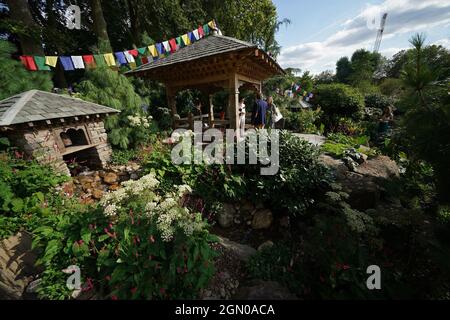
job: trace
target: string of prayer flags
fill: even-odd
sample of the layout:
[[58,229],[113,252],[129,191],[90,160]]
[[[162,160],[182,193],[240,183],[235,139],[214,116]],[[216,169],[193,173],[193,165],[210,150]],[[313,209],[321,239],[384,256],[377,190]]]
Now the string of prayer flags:
[[105,53],[107,54],[103,54],[104,59],[107,65],[111,67],[112,66],[116,66],[116,63],[114,57],[112,53]]
[[56,67],[58,59],[58,56],[45,56],[45,64],[54,68]]
[[38,70],[43,71],[50,71],[50,67],[45,64],[45,57],[43,56],[34,56],[34,60]]
[[75,70],[73,64],[72,60],[70,56],[61,56],[60,55],[59,60],[62,66],[65,71],[71,71]]
[[85,67],[83,61],[82,56],[71,56],[73,65],[75,69],[84,69]]
[[26,68],[27,70],[32,71],[36,71],[37,69],[37,67],[34,60],[32,56],[21,56],[20,58],[23,64]]
[[210,34],[213,29],[221,34],[215,21],[212,20],[207,23],[199,26],[195,29],[182,35],[154,44],[148,46],[130,50],[120,51],[112,53],[59,56],[21,56],[20,58],[26,69],[31,71],[44,70],[51,70],[49,67],[56,68],[58,60],[65,71],[71,71],[77,69],[94,68],[104,66],[113,67],[127,65],[131,68],[135,68],[137,66],[169,55],[176,52],[181,48],[188,46]]

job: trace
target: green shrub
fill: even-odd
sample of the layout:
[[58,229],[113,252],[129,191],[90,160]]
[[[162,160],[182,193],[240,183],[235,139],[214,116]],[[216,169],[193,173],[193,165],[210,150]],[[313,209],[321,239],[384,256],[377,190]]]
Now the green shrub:
[[375,108],[383,110],[391,105],[392,105],[392,100],[386,96],[381,94],[373,93],[375,94],[370,94],[365,96],[365,106],[368,108]]
[[323,85],[319,85],[315,90],[315,96],[314,103],[322,109],[323,113],[323,121],[331,130],[337,123],[339,118],[344,117],[349,117],[354,119],[358,119],[361,117],[364,106],[364,98],[357,90],[347,85],[341,84],[325,84]]
[[105,122],[105,127],[108,132],[108,138],[112,145],[123,149],[134,148],[147,142],[152,132],[152,123],[151,119],[142,109],[144,102],[136,92],[130,80],[125,76],[113,71],[109,68],[97,68],[86,72],[84,81],[78,84],[77,88],[80,98],[107,106],[122,111],[118,114],[115,114],[108,117]]
[[318,160],[319,153],[319,149],[286,131],[281,131],[279,139],[279,170],[274,176],[265,176],[260,174],[260,165],[254,165],[236,166],[236,172],[243,171],[243,174],[246,178],[247,194],[250,198],[259,200],[265,202],[275,211],[287,211],[290,215],[295,216],[304,214],[307,208],[313,204],[316,198],[320,195],[321,185],[329,180],[328,171]]
[[[41,222],[41,226],[34,230],[34,247],[42,251],[38,262],[49,270],[59,271],[71,265],[76,265],[80,267],[83,282],[92,283],[98,291],[112,299],[191,299],[196,297],[200,289],[206,285],[214,270],[211,263],[214,253],[209,244],[215,239],[208,233],[206,224],[199,214],[191,213],[183,204],[185,192],[190,190],[185,186],[180,186],[172,193],[158,194],[158,180],[151,174],[136,181],[125,182],[122,188],[105,196],[97,209],[86,208],[82,210],[75,205],[72,209],[67,205],[64,214],[49,216]],[[44,278],[40,293],[43,298],[51,294],[55,295],[54,284],[49,282],[52,278]]]
[[124,165],[128,163],[129,161],[134,160],[138,157],[138,151],[133,149],[127,150],[114,149],[111,156],[111,163],[120,165]]
[[316,127],[317,123],[320,118],[321,114],[320,110],[306,110],[302,109],[297,112],[292,112],[284,109],[282,113],[285,119],[285,129],[291,130],[297,132],[304,133],[317,134],[319,130],[317,126]]
[[13,234],[21,228],[28,229],[32,220],[41,216],[48,214],[51,210],[48,202],[54,191],[54,187],[67,180],[67,177],[55,173],[53,168],[38,163],[34,160],[25,160],[20,152],[16,151],[15,153],[0,153],[0,239]]
[[46,91],[50,91],[54,85],[52,84],[50,72],[31,72],[25,69],[25,67],[18,61],[12,59],[12,55],[16,50],[13,44],[4,40],[0,40],[0,100],[2,100],[16,94],[29,90],[36,89]]

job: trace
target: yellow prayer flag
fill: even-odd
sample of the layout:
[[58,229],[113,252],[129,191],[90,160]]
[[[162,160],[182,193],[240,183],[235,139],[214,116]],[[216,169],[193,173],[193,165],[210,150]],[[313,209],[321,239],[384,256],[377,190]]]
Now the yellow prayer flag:
[[191,43],[189,38],[187,34],[183,34],[185,35],[182,35],[182,39],[185,45],[190,45]]
[[153,57],[157,57],[158,55],[158,53],[155,45],[151,45],[147,47],[149,48],[148,49],[150,53]]
[[212,21],[208,22],[208,26],[213,29],[217,29],[216,26],[215,21],[214,20],[210,20]]
[[115,66],[116,64],[114,57],[112,53],[105,53],[107,54],[103,54],[105,61],[108,66]]
[[57,62],[58,58],[58,56],[45,56],[45,64],[52,67],[56,67]]

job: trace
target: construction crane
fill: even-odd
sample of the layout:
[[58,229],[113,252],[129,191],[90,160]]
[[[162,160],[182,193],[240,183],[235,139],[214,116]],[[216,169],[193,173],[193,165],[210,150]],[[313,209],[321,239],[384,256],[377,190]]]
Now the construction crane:
[[376,53],[379,51],[382,39],[385,26],[387,18],[388,13],[384,13],[381,20],[380,24],[380,28],[378,30],[377,37],[375,43],[373,52]]

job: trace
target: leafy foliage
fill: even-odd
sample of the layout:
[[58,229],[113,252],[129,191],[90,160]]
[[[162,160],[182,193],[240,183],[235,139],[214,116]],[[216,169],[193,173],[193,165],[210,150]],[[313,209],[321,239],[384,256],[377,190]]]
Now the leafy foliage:
[[44,72],[33,72],[27,71],[19,61],[12,59],[12,54],[14,53],[15,49],[12,44],[4,40],[0,40],[0,100],[7,98],[11,96],[28,90],[35,89],[46,91],[50,91],[53,86],[49,74]]
[[360,118],[364,107],[364,98],[357,90],[349,86],[342,84],[330,84],[328,85],[319,85],[315,90],[315,98],[314,103],[322,109],[323,113],[323,122],[326,124],[327,128],[332,130],[338,123],[340,117],[347,117],[355,119]]
[[[84,282],[93,286],[98,290],[112,299],[170,299],[195,298],[200,288],[206,285],[214,270],[210,262],[215,253],[208,244],[213,241],[200,217],[183,207],[183,196],[185,189],[179,189],[177,194],[157,194],[155,187],[159,184],[152,174],[139,180],[129,182],[124,188],[112,193],[102,201],[103,208],[80,208],[74,203],[67,205],[63,214],[49,216],[41,222],[41,226],[34,230],[34,247],[42,252],[39,262],[54,274],[70,265],[75,264],[80,267]],[[40,293],[43,298],[54,293],[54,278],[44,274],[42,287]]]
[[107,118],[105,123],[105,127],[108,131],[108,138],[112,144],[122,149],[126,149],[130,147],[136,147],[148,140],[150,133],[150,124],[143,121],[132,121],[136,118],[148,118],[142,109],[144,102],[136,92],[132,84],[128,78],[113,71],[108,68],[97,68],[87,72],[85,79],[77,87],[81,97],[86,100],[105,105],[121,111],[118,115],[112,115]]

